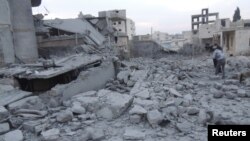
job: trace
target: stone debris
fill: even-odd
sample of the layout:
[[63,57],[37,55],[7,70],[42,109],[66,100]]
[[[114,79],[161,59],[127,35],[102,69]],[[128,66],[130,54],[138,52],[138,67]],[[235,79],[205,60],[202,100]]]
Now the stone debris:
[[44,109],[45,106],[41,99],[37,96],[32,96],[25,98],[10,104],[7,106],[8,110],[13,111],[14,111],[21,109],[26,109],[39,110]]
[[67,111],[64,111],[60,113],[56,116],[56,120],[59,122],[63,122],[62,123],[70,121],[73,119],[73,113],[69,110],[65,110]]
[[53,129],[52,129],[45,131],[41,133],[42,137],[43,140],[46,141],[55,141],[59,139],[60,131],[60,130],[55,128]]
[[170,88],[169,91],[169,93],[175,96],[179,97],[183,97],[178,91],[172,88]]
[[146,134],[138,130],[130,128],[126,128],[128,129],[125,129],[125,134],[124,132],[123,138],[126,140],[145,140],[146,136]]
[[[127,110],[131,105],[133,101],[133,97],[128,95],[124,94],[123,95],[119,93],[113,92],[110,91],[110,92],[105,95],[102,95],[99,97],[100,103],[103,103],[100,110],[102,110],[104,108],[108,109],[108,111],[110,111],[112,119],[113,118],[117,118]],[[102,114],[101,116],[103,117]]]
[[246,97],[246,91],[242,89],[238,89],[237,91],[237,95],[240,97]]
[[0,126],[0,134],[2,134],[8,132],[10,129],[10,127],[8,123],[1,123]]
[[24,139],[24,138],[23,134],[21,130],[16,130],[9,132],[3,135],[1,138],[3,141],[23,141]]
[[[0,140],[7,141],[20,141],[24,140],[31,141],[35,140],[54,141],[61,140],[104,141],[143,140],[147,141],[154,140],[160,141],[171,140],[196,140],[203,141],[207,134],[205,129],[208,124],[249,124],[250,111],[249,96],[250,89],[247,85],[247,79],[241,83],[231,77],[238,72],[229,66],[226,67],[227,76],[224,80],[219,76],[215,76],[212,61],[204,56],[198,59],[191,61],[188,59],[180,59],[173,55],[173,56],[161,59],[132,58],[129,62],[123,61],[124,66],[119,69],[120,71],[115,78],[111,78],[101,89],[94,89],[84,92],[76,92],[72,86],[81,86],[77,80],[66,85],[57,85],[49,91],[36,93],[24,92],[7,85],[7,87],[1,90],[0,99],[0,132]],[[83,81],[87,75],[80,75]],[[131,61],[134,65],[129,65]],[[64,92],[66,89],[71,91]],[[62,95],[63,93],[69,96]]]
[[5,107],[1,106],[0,107],[0,121],[1,121],[9,117],[9,113],[7,109]]
[[86,113],[86,109],[83,107],[82,107],[80,102],[74,102],[72,107],[71,110],[74,114],[85,114]]
[[151,126],[153,127],[157,127],[157,125],[158,125],[162,122],[164,118],[162,114],[163,113],[161,113],[157,110],[151,110],[153,111],[149,111],[147,114],[147,119]]
[[189,107],[187,111],[188,115],[197,115],[199,112],[200,111],[199,108],[193,107]]

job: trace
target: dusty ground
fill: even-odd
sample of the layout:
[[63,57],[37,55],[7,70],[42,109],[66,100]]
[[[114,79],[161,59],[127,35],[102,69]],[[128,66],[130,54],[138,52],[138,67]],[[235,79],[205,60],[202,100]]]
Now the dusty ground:
[[[40,94],[38,99],[34,98],[33,105],[37,105],[41,101],[40,106],[32,106],[32,102],[25,103],[17,104],[21,109],[38,110],[44,113],[35,113],[38,117],[32,117],[29,110],[29,115],[14,114],[7,108],[11,113],[8,122],[12,126],[10,130],[18,129],[22,132],[24,140],[30,141],[43,140],[77,141],[92,140],[114,141],[131,140],[160,141],[173,141],[178,140],[189,141],[193,140],[202,141],[207,140],[207,124],[250,124],[250,88],[247,82],[240,83],[238,79],[232,79],[237,73],[248,69],[249,59],[245,57],[240,57],[227,58],[229,65],[226,66],[226,78],[222,80],[221,76],[215,76],[212,61],[209,55],[205,55],[193,58],[176,55],[170,55],[165,58],[155,59],[138,58],[122,62],[126,65],[117,76],[117,80],[110,80],[105,89],[97,91],[82,93],[62,103],[58,103],[53,97],[44,97],[49,93]],[[6,134],[1,136],[6,140]]]

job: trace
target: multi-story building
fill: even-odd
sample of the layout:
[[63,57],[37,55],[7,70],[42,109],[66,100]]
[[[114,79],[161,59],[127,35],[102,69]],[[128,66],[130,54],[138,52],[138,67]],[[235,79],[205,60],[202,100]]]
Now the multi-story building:
[[99,12],[99,17],[106,17],[111,21],[112,25],[117,31],[117,32],[124,33],[127,35],[130,40],[132,40],[132,38],[135,34],[135,25],[134,21],[131,21],[133,20],[127,18],[126,15],[126,10],[112,10],[108,11],[103,11]]
[[154,32],[152,35],[152,39],[160,43],[163,42],[171,40],[171,36],[167,33],[162,32],[158,31]]

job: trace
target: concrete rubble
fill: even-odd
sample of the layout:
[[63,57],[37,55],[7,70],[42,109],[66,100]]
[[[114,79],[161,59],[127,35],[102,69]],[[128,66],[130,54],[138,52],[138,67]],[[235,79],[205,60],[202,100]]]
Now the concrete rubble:
[[[130,59],[137,66],[132,68],[126,60],[122,62],[129,65],[121,70],[117,75],[117,80],[114,79],[107,82],[103,89],[77,93],[67,99],[59,99],[59,104],[53,107],[45,106],[53,101],[47,99],[53,99],[57,100],[58,94],[45,92],[35,96],[17,89],[7,87],[1,95],[11,94],[14,91],[19,93],[18,97],[14,95],[11,99],[2,101],[0,112],[1,123],[0,128],[1,137],[8,141],[12,132],[18,132],[20,135],[17,140],[29,140],[31,137],[49,141],[63,139],[67,138],[73,140],[145,140],[152,138],[159,140],[169,139],[178,140],[202,140],[202,137],[206,136],[206,124],[225,124],[229,123],[238,124],[249,123],[248,117],[250,117],[248,109],[249,105],[249,98],[248,94],[250,90],[245,83],[240,83],[239,80],[230,78],[235,74],[236,70],[231,69],[231,64],[226,66],[227,75],[227,79],[209,79],[214,76],[212,62],[208,59],[201,61],[203,65],[197,65],[200,59],[194,60],[195,63],[187,59],[178,60],[181,65],[177,65],[172,60],[177,59],[172,56],[173,58],[160,59],[156,61],[151,59]],[[14,130],[21,126],[21,130]],[[49,97],[42,97],[47,94]],[[65,90],[65,86],[60,88]],[[194,134],[199,134],[199,136],[194,136]],[[193,71],[197,71],[194,75]]]
[[[191,61],[184,56],[178,59],[175,55],[171,55],[157,60],[150,59],[134,58],[129,61],[121,61],[124,65],[121,69],[116,78],[109,79],[101,89],[95,89],[88,91],[75,92],[66,98],[60,98],[62,94],[49,91],[45,92],[41,92],[37,95],[31,92],[25,92],[15,88],[10,88],[9,85],[3,85],[8,88],[2,90],[1,97],[6,96],[1,102],[0,113],[0,131],[1,137],[5,140],[12,140],[11,134],[16,131],[18,135],[15,140],[41,140],[50,141],[66,139],[73,140],[101,140],[105,141],[122,140],[149,140],[153,139],[158,140],[203,140],[206,136],[206,125],[211,124],[250,124],[249,116],[249,94],[250,90],[244,81],[241,84],[237,78],[233,79],[232,77],[238,70],[233,70],[231,65],[226,66],[227,77],[224,79],[214,77],[212,62],[207,56],[203,56]],[[77,86],[76,83],[80,82],[78,77],[78,79],[62,87],[55,86],[56,90],[64,92],[71,86]]]
[[[154,54],[152,58],[130,58],[124,61],[115,50],[109,35],[107,41],[102,34],[106,29],[101,30],[99,25],[94,26],[96,18],[86,20],[80,19],[49,20],[42,24],[51,31],[49,32],[42,31],[41,36],[50,37],[50,43],[55,41],[60,45],[69,38],[75,46],[61,49],[54,51],[48,50],[58,55],[47,53],[44,57],[37,60],[37,54],[31,54],[23,64],[11,64],[0,68],[0,141],[69,141],[124,141],[128,140],[150,141],[154,140],[158,141],[175,140],[187,141],[191,140],[202,141],[207,137],[207,124],[219,125],[228,124],[250,124],[250,58],[245,56],[228,56],[225,69],[226,78],[222,79],[220,75],[215,76],[213,63],[210,54],[205,53],[195,56],[187,56],[179,54]],[[43,39],[41,43],[45,46],[48,39]],[[34,63],[28,65],[26,62]],[[65,51],[62,55],[64,49],[70,52]],[[88,21],[92,21],[91,25]],[[63,33],[57,36],[61,32]]]

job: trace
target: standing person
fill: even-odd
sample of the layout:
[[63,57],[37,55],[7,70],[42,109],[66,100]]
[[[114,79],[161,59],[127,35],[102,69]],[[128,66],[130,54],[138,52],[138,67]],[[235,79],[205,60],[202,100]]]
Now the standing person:
[[217,75],[221,70],[222,74],[222,78],[226,77],[225,76],[224,67],[225,69],[225,63],[226,61],[225,56],[221,47],[216,44],[215,43],[215,47],[216,47],[213,53],[213,58],[214,62],[217,62],[213,65],[217,66],[215,68],[215,75]]

